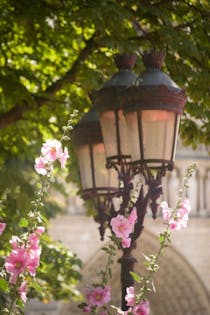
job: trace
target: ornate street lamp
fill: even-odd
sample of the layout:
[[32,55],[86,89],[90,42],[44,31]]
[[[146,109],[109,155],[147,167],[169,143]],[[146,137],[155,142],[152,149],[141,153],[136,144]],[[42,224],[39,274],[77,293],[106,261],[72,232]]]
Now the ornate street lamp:
[[[143,229],[143,222],[149,202],[155,219],[157,211],[157,200],[162,193],[161,178],[165,175],[165,171],[173,168],[179,122],[186,100],[184,92],[160,69],[164,59],[164,53],[150,52],[143,55],[143,60],[146,70],[138,78],[131,70],[135,62],[136,56],[126,54],[116,56],[116,63],[119,70],[100,90],[92,92],[92,100],[94,107],[98,111],[102,133],[101,144],[103,139],[107,171],[115,170],[118,177],[119,190],[117,185],[104,189],[104,198],[108,200],[109,212],[106,208],[107,215],[104,222],[109,226],[111,219],[119,214],[128,215],[135,206],[138,218],[131,236],[132,241],[129,248],[121,248],[123,253],[119,261],[121,265],[122,305],[122,310],[128,309],[124,298],[126,294],[126,288],[133,285],[134,281],[129,272],[133,270],[136,260],[131,254],[136,245],[136,241]],[[83,171],[82,162],[84,155],[78,155],[81,173],[88,172],[97,173],[104,169],[105,163],[97,166],[87,162]],[[130,194],[133,186],[132,180],[136,174],[141,175],[145,182],[141,187],[134,201]],[[114,195],[122,198],[120,208],[116,212],[111,201]],[[92,184],[91,190],[99,195],[99,189]],[[86,161],[91,160],[91,150],[89,150],[90,157],[85,158]],[[146,193],[143,191],[145,184],[148,188]],[[82,184],[85,193],[87,187]],[[85,128],[85,132],[90,129]],[[102,211],[99,206],[98,211]]]

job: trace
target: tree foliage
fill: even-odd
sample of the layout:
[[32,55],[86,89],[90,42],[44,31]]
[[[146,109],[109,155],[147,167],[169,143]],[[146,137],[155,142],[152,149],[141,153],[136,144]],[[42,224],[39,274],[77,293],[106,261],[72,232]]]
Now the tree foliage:
[[[0,70],[1,106],[0,126],[3,131],[20,134],[25,133],[25,128],[29,129],[35,141],[43,133],[42,126],[47,123],[51,133],[55,132],[73,108],[77,108],[82,112],[90,106],[88,94],[93,88],[98,88],[108,75],[112,74],[114,70],[112,55],[120,51],[143,51],[153,47],[163,49],[167,52],[166,69],[179,85],[187,90],[188,100],[185,118],[183,122],[183,136],[190,141],[193,137],[188,137],[188,128],[196,128],[188,121],[201,120],[200,133],[195,132],[194,143],[203,143],[208,144],[209,100],[209,26],[210,6],[208,1],[189,0],[179,1],[125,1],[106,0],[102,1],[92,0],[61,0],[53,1],[49,0],[27,1],[1,0],[1,20],[0,24],[1,48]],[[28,136],[20,142],[27,144]]]
[[[191,144],[195,149],[198,144],[210,145],[210,112],[209,95],[210,63],[209,59],[210,25],[210,5],[208,0],[102,0],[0,0],[0,146],[0,188],[2,192],[9,188],[8,216],[11,215],[15,221],[27,207],[29,199],[33,197],[36,178],[32,171],[34,158],[38,153],[43,139],[54,137],[59,138],[62,132],[62,128],[75,108],[79,110],[78,119],[92,106],[88,95],[92,90],[100,87],[105,80],[116,71],[113,59],[115,53],[126,51],[137,52],[140,56],[143,51],[153,48],[166,50],[167,55],[164,70],[170,75],[179,86],[185,89],[188,96],[188,100],[182,121],[181,130],[181,136],[186,144]],[[139,59],[135,70],[139,73],[144,69]],[[72,168],[72,161],[69,166],[69,172],[75,176],[76,172]],[[49,214],[53,212],[53,207],[49,205]]]

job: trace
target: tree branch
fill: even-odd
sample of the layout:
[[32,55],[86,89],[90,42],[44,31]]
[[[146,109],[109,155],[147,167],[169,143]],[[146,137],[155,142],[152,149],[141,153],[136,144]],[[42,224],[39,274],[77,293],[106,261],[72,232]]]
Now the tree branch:
[[[95,33],[90,39],[86,41],[86,45],[80,52],[77,58],[70,69],[65,73],[63,77],[59,79],[46,89],[43,93],[47,95],[45,99],[35,95],[33,96],[36,109],[40,107],[48,102],[47,97],[52,97],[66,84],[73,83],[76,79],[77,74],[83,61],[86,60],[96,46],[95,37]],[[28,111],[32,108],[26,101],[21,101],[23,103],[15,105],[12,109],[7,112],[0,115],[0,129],[5,128],[14,123],[22,118],[24,113]]]

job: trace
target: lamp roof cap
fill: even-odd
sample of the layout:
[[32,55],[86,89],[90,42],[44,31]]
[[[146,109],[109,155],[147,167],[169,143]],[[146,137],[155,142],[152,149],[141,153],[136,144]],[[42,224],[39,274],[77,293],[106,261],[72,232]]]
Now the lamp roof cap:
[[149,52],[144,52],[142,59],[146,69],[138,78],[136,81],[136,85],[141,86],[154,86],[165,85],[166,87],[180,89],[178,85],[165,73],[161,70],[161,68],[165,58],[165,54],[166,53],[153,50]]
[[131,70],[134,66],[136,61],[137,55],[135,54],[123,53],[125,54],[117,54],[115,57],[115,63],[119,70],[119,71],[112,76],[103,86],[102,88],[104,88],[114,86],[125,86],[123,87],[129,86],[135,84],[136,80],[138,76]]

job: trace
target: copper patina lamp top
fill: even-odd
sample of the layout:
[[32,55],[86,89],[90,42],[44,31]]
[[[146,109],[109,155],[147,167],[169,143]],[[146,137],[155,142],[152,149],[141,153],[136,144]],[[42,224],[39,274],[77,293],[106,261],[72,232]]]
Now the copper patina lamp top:
[[146,69],[143,73],[138,76],[135,86],[131,86],[124,90],[124,98],[122,98],[124,111],[126,112],[131,111],[138,108],[143,110],[150,109],[160,109],[166,110],[173,111],[179,114],[183,114],[183,109],[186,103],[187,99],[184,90],[179,87],[166,73],[161,70],[165,58],[165,54],[163,52],[159,52],[152,50],[152,51],[144,53],[142,59]]

